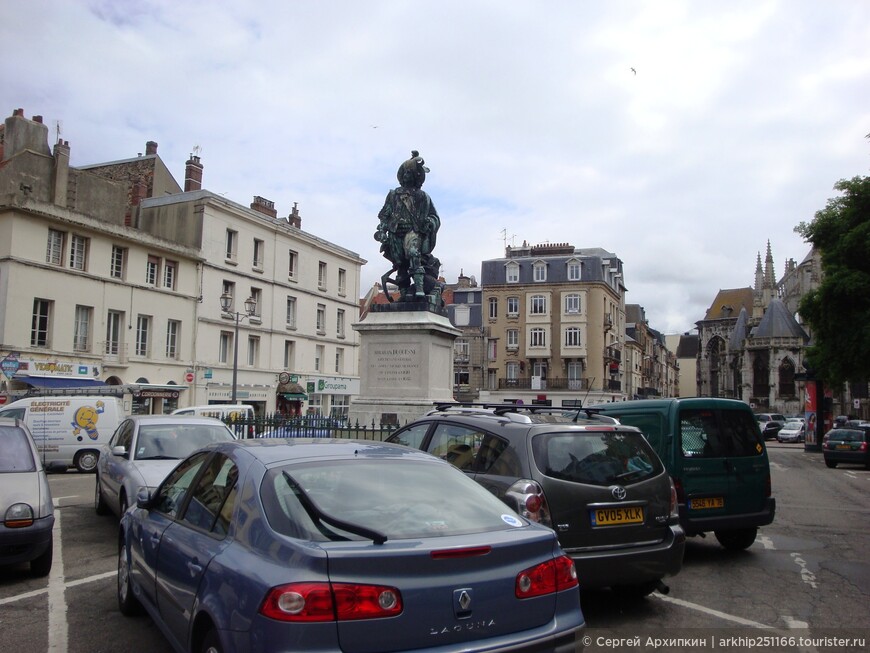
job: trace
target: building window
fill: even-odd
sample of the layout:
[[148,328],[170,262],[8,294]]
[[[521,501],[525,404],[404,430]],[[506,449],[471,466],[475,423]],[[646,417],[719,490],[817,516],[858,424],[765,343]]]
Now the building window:
[[330,414],[334,419],[346,420],[348,416],[349,404],[349,397],[346,395],[332,395],[332,402]]
[[139,315],[137,318],[135,350],[136,356],[144,357],[149,355],[149,351],[151,316]]
[[175,290],[178,265],[177,262],[167,260],[164,263],[163,286],[165,289]]
[[262,313],[262,290],[255,287],[251,287],[251,292],[250,296],[254,303],[254,311],[251,317],[256,320],[261,319]]
[[51,314],[52,314],[53,302],[49,300],[35,298],[33,304],[32,324],[31,333],[31,347],[50,347],[50,342]]
[[327,263],[320,261],[318,267],[318,289],[322,290],[326,290],[328,281],[327,278]]
[[117,279],[124,279],[126,272],[127,249],[113,244],[110,265],[110,276]]
[[179,358],[179,339],[181,322],[177,320],[168,320],[167,324],[166,343],[166,358],[171,359],[175,359]]
[[497,345],[498,343],[497,339],[489,339],[487,342],[487,358],[490,362],[496,360],[497,356]]
[[88,238],[78,235],[73,235],[71,241],[69,265],[70,269],[85,271],[87,268]]
[[469,352],[470,348],[469,341],[463,338],[459,338],[454,341],[454,360],[467,361],[469,358]]
[[576,327],[570,327],[565,330],[565,347],[577,347],[581,346],[581,330]]
[[530,304],[530,311],[532,315],[545,315],[547,312],[547,305],[546,296],[540,295],[535,295],[531,297]]
[[470,325],[470,306],[464,304],[462,305],[454,305],[454,326],[461,327]]
[[109,310],[107,314],[106,345],[105,354],[112,356],[119,356],[121,349],[121,345],[123,341],[123,313],[119,311],[113,311]]
[[308,414],[321,415],[322,400],[323,402],[322,395],[318,394],[310,394],[309,397]]
[[581,310],[581,299],[579,294],[570,294],[565,296],[565,312],[569,314],[579,314]]
[[454,372],[454,385],[460,385],[467,386],[470,382],[470,377],[468,369],[456,369]]
[[336,320],[336,329],[337,337],[341,338],[345,338],[345,313],[344,309],[337,309]]
[[784,359],[780,365],[778,370],[779,392],[780,397],[792,397],[796,396],[795,383],[795,369],[793,363],[788,359]]
[[233,332],[222,331],[220,334],[218,358],[220,363],[226,364],[230,359],[233,341]]
[[519,377],[519,363],[513,361],[506,364],[506,376],[509,382],[512,381],[516,381]]
[[567,264],[567,276],[569,281],[581,281],[581,267],[579,261],[569,261]]
[[510,317],[515,317],[519,315],[519,297],[507,297],[507,315]]
[[508,329],[506,332],[506,346],[508,350],[517,350],[519,346],[519,329]]
[[529,346],[532,348],[542,348],[547,346],[546,341],[546,330],[543,328],[532,328],[530,331],[530,337]]
[[319,372],[323,371],[323,361],[324,357],[325,349],[323,345],[319,345],[315,347],[315,358],[314,365],[315,371]]
[[488,299],[489,315],[489,319],[496,319],[498,316],[498,300],[495,296]]
[[338,269],[338,294],[341,296],[346,296],[347,289],[346,287],[347,281],[347,277],[346,270],[342,269]]
[[546,263],[540,262],[536,262],[533,266],[533,277],[535,282],[545,282],[547,279],[547,267]]
[[532,376],[541,377],[541,379],[546,379],[548,371],[548,366],[546,361],[535,361],[532,366]]
[[581,389],[582,380],[582,372],[583,370],[581,361],[569,361],[567,365],[567,374],[569,390],[577,390]]
[[257,336],[249,336],[248,341],[248,358],[247,362],[248,366],[253,367],[258,366],[260,346],[260,338]]
[[53,229],[49,229],[47,243],[46,262],[53,265],[62,265],[63,259],[62,255],[63,251],[64,233]]
[[253,239],[253,254],[252,267],[258,270],[262,270],[264,266],[265,242],[259,239]]
[[297,313],[296,309],[297,301],[295,297],[288,296],[286,306],[286,328],[296,329],[296,317]]
[[336,348],[335,363],[335,373],[339,374],[343,373],[344,357],[344,349],[339,347],[340,348]]
[[518,283],[519,279],[519,268],[518,264],[514,263],[509,263],[506,267],[506,283]]
[[321,335],[325,334],[326,329],[325,322],[325,315],[326,307],[322,304],[318,304],[316,311],[316,329],[317,333]]
[[225,251],[226,259],[233,262],[237,260],[238,236],[238,232],[227,228],[225,242]]
[[285,370],[293,370],[295,363],[295,342],[291,340],[287,340],[284,344],[284,355],[283,366]]
[[90,307],[78,305],[75,308],[73,347],[75,351],[80,351],[85,352],[90,350],[90,338],[91,320],[93,309]]
[[487,370],[487,389],[494,390],[498,389],[498,374],[496,369]]
[[288,279],[292,280],[296,278],[297,274],[298,256],[297,252],[290,250],[288,252]]
[[158,282],[159,276],[160,261],[159,257],[149,255],[146,264],[146,272],[145,283],[152,286],[156,286]]

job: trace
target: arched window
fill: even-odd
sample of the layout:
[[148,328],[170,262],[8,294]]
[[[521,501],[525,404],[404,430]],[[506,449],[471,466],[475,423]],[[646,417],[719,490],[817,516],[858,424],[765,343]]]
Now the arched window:
[[794,364],[790,359],[786,358],[782,362],[779,367],[778,374],[779,397],[796,397],[795,384],[795,369]]
[[767,358],[767,352],[763,352],[755,357],[753,363],[753,381],[752,386],[753,390],[752,395],[758,398],[769,398],[769,366]]

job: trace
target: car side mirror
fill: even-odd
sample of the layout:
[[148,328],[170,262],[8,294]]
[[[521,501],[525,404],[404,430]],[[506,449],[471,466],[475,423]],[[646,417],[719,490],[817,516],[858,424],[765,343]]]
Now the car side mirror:
[[151,493],[147,487],[140,487],[137,492],[136,500],[136,504],[138,508],[144,509],[148,509],[150,507],[151,497]]
[[111,451],[112,455],[116,456],[127,457],[127,451],[125,447],[120,445],[118,446],[114,446]]

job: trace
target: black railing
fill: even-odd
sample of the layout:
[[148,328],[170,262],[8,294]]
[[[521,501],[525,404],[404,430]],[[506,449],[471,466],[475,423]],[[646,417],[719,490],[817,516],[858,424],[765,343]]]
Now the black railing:
[[238,438],[244,439],[255,438],[331,438],[384,441],[401,425],[350,423],[346,418],[311,415],[292,417],[276,414],[251,417],[242,417],[234,419],[228,417],[225,421]]
[[[548,378],[540,380],[540,390],[587,390],[589,387],[589,379]],[[522,378],[514,379],[500,378],[498,390],[509,389],[532,390],[532,378]]]

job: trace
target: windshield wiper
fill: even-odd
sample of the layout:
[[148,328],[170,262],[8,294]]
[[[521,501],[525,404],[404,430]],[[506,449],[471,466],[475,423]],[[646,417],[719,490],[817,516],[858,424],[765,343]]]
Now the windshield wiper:
[[387,536],[379,532],[360,525],[338,519],[329,515],[321,510],[310,498],[301,486],[287,471],[283,471],[283,475],[292,489],[293,489],[306,511],[313,520],[321,522],[342,530],[353,533],[372,540],[376,544],[382,544],[388,540]]
[[632,470],[614,476],[613,479],[616,481],[623,481],[627,480],[632,477],[639,474],[644,473],[645,470]]

